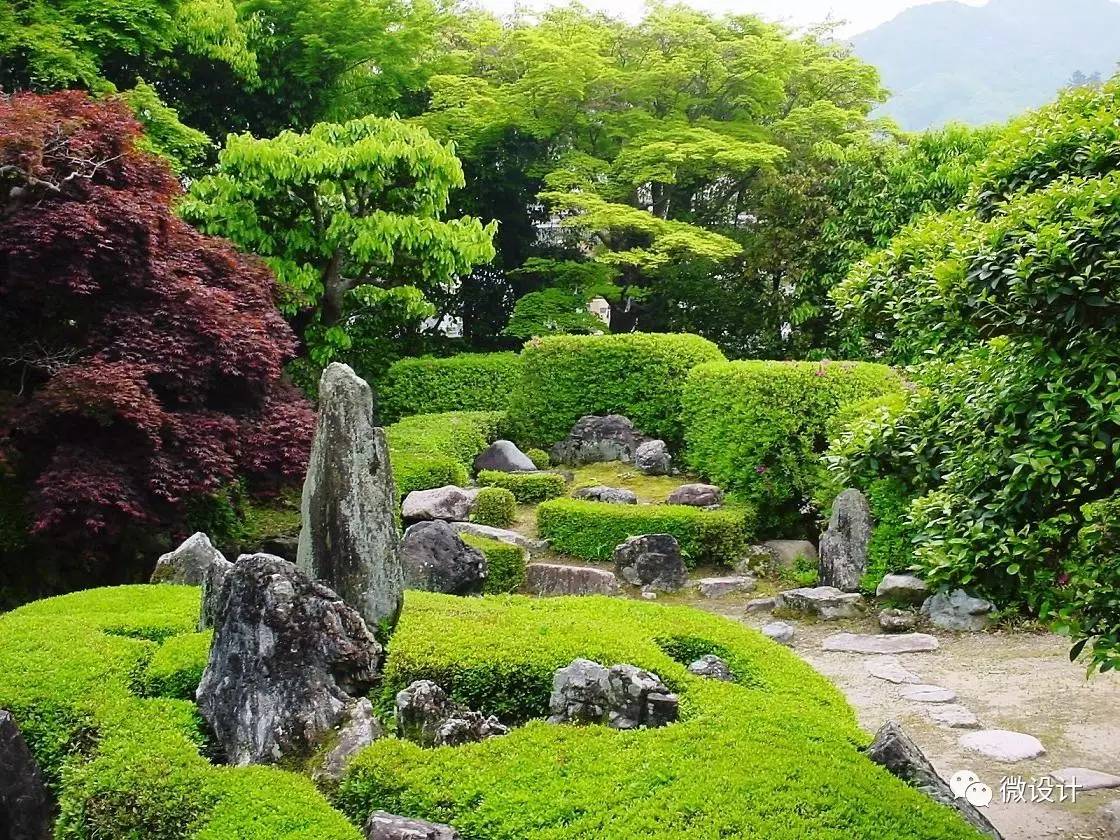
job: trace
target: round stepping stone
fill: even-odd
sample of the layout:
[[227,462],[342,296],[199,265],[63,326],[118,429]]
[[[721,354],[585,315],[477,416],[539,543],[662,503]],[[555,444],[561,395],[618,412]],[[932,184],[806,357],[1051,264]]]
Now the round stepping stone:
[[934,651],[940,647],[936,638],[927,634],[916,633],[892,635],[869,635],[846,633],[838,633],[825,638],[822,643],[823,650],[828,651],[861,654],[896,654]]
[[866,666],[867,671],[872,677],[896,684],[921,684],[921,678],[901,665],[896,660],[884,659],[869,662]]
[[1035,758],[1044,754],[1045,749],[1039,740],[1033,736],[1006,730],[981,730],[962,736],[959,743],[966,749],[976,752],[996,760],[1006,762],[1016,762]]
[[785,622],[778,621],[769,623],[761,627],[761,632],[771,639],[781,644],[788,645],[793,639],[795,632],[795,628],[791,625]]
[[1054,778],[1067,785],[1071,785],[1075,782],[1078,790],[1094,790],[1116,788],[1120,787],[1120,776],[1085,768],[1064,768],[1049,774]]
[[950,703],[955,701],[957,697],[954,691],[939,686],[927,684],[919,684],[908,687],[901,692],[901,698],[912,701],[926,703]]
[[980,721],[972,711],[963,706],[952,704],[934,706],[929,712],[930,717],[936,722],[946,727],[954,729],[980,729]]

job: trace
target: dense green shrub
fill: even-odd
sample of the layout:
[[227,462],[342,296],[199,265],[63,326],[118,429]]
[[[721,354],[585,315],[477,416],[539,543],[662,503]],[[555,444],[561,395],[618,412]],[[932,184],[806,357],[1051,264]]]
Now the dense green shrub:
[[206,664],[213,635],[212,631],[196,633],[187,633],[170,637],[158,648],[145,669],[139,687],[142,696],[174,698],[193,701]]
[[745,361],[704,364],[692,370],[685,385],[681,404],[686,444],[685,458],[689,466],[730,492],[741,494],[758,506],[759,529],[764,535],[793,536],[804,526],[804,509],[821,477],[820,457],[827,443],[827,430],[830,419],[847,404],[902,391],[899,374],[882,365],[841,362],[791,362]]
[[563,498],[542,503],[536,511],[540,537],[549,539],[556,550],[589,560],[608,560],[616,546],[633,536],[666,532],[676,537],[689,567],[707,563],[731,565],[742,557],[754,532],[754,510],[750,506],[728,507],[713,511],[682,505],[622,505]]
[[389,368],[378,388],[378,408],[382,422],[389,423],[410,415],[441,413],[453,411],[505,411],[511,393],[521,375],[520,357],[514,353],[464,354],[444,358],[428,357],[401,359]]
[[[148,840],[270,840],[308,838],[327,840],[359,840],[359,832],[326,802],[307,778],[276,769],[215,767],[199,753],[205,743],[202,722],[193,703],[184,700],[137,696],[134,683],[147,667],[161,669],[176,690],[185,689],[188,674],[205,660],[201,639],[193,637],[199,609],[199,590],[193,587],[164,585],[89,590],[33,603],[0,617],[0,708],[10,709],[60,799],[61,812],[55,836],[61,840],[144,838]],[[160,646],[175,645],[163,656]]]
[[[1044,611],[1057,617],[1059,629],[1079,640],[1096,639],[1090,661],[1103,672],[1120,668],[1120,495],[1085,505],[1082,513],[1084,524],[1078,534],[1070,565],[1052,604]],[[1085,641],[1079,641],[1072,652],[1076,656],[1085,646]]]
[[482,590],[487,594],[498,594],[515,592],[525,580],[526,553],[521,547],[496,540],[464,533],[463,538],[466,543],[482,551],[487,560],[488,574]]
[[461,486],[467,483],[474,458],[496,437],[503,418],[502,412],[448,412],[407,417],[386,428],[392,466],[398,490],[402,497],[410,492],[449,485]]
[[680,402],[684,379],[695,364],[724,358],[715,345],[695,335],[630,333],[598,336],[555,336],[529,341],[522,352],[523,375],[509,402],[510,431],[519,445],[548,447],[565,436],[582,415],[618,413],[627,416],[642,433],[676,443],[681,439]]
[[512,491],[503,487],[493,486],[481,487],[477,494],[472,515],[472,521],[488,526],[502,528],[508,528],[512,523],[516,514],[516,507],[517,501]]
[[537,468],[541,470],[547,470],[551,465],[551,457],[547,452],[539,448],[530,448],[525,453]]
[[[772,839],[875,838],[882,840],[975,840],[979,837],[959,816],[870,762],[858,748],[867,741],[839,691],[791,653],[740,624],[697,610],[602,597],[535,599],[516,596],[465,599],[409,591],[386,665],[385,690],[389,695],[417,679],[435,680],[460,701],[513,722],[545,715],[554,671],[581,656],[606,664],[631,663],[658,673],[681,698],[681,721],[663,728],[621,733],[602,726],[551,725],[536,719],[502,737],[454,749],[424,750],[409,742],[386,739],[360,753],[344,778],[337,800],[346,813],[358,821],[376,807],[449,823],[474,840],[544,839],[675,840],[682,838]],[[702,651],[726,656],[737,682],[723,682],[692,676],[684,664]]]
[[501,487],[510,490],[519,504],[533,504],[564,495],[566,488],[566,480],[561,474],[547,471],[513,473],[494,470],[483,470],[476,477],[477,483],[483,486]]

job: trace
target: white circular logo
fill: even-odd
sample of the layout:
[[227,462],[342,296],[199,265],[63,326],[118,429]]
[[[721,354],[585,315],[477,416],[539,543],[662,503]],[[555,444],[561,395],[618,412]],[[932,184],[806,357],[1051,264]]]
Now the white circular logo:
[[955,773],[949,781],[949,785],[955,797],[959,798],[964,797],[969,786],[975,783],[979,782],[979,777],[971,771],[965,770],[960,770]]
[[993,801],[993,792],[990,787],[980,782],[976,782],[968,786],[965,792],[965,797],[968,802],[974,806],[980,808],[986,807]]

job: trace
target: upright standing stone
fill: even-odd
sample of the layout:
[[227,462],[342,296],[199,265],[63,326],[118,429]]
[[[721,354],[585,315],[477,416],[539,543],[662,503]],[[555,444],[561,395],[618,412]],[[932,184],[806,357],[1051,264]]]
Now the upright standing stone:
[[49,840],[53,835],[52,828],[56,809],[52,796],[46,786],[39,767],[14,719],[9,712],[0,709],[0,838],[7,840]]
[[834,501],[828,528],[821,536],[820,549],[819,581],[822,586],[833,586],[845,592],[856,592],[867,567],[868,546],[872,530],[870,510],[866,497],[858,490],[850,488],[840,493]]
[[372,389],[346,365],[333,363],[324,370],[320,381],[318,422],[302,497],[302,523],[298,551],[298,566],[311,576],[324,581],[360,614],[370,628],[395,624],[402,605],[403,578],[399,552],[400,537],[396,521],[397,498],[384,431],[374,425]]

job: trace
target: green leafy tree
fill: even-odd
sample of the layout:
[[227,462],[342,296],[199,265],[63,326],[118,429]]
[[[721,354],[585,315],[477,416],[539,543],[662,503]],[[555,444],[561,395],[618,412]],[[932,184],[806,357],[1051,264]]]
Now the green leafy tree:
[[282,310],[302,324],[312,360],[320,366],[351,349],[356,335],[369,333],[364,325],[371,321],[384,328],[385,312],[397,312],[403,322],[413,323],[424,308],[415,295],[387,297],[379,291],[412,286],[425,295],[439,292],[493,257],[493,227],[471,217],[443,220],[451,191],[463,186],[463,171],[451,148],[433,139],[425,129],[393,119],[369,117],[340,124],[320,123],[306,133],[285,132],[272,139],[257,139],[249,135],[231,136],[220,155],[218,172],[196,182],[179,208],[182,214],[208,232],[228,237],[244,249],[260,256],[275,270],[283,292]]

